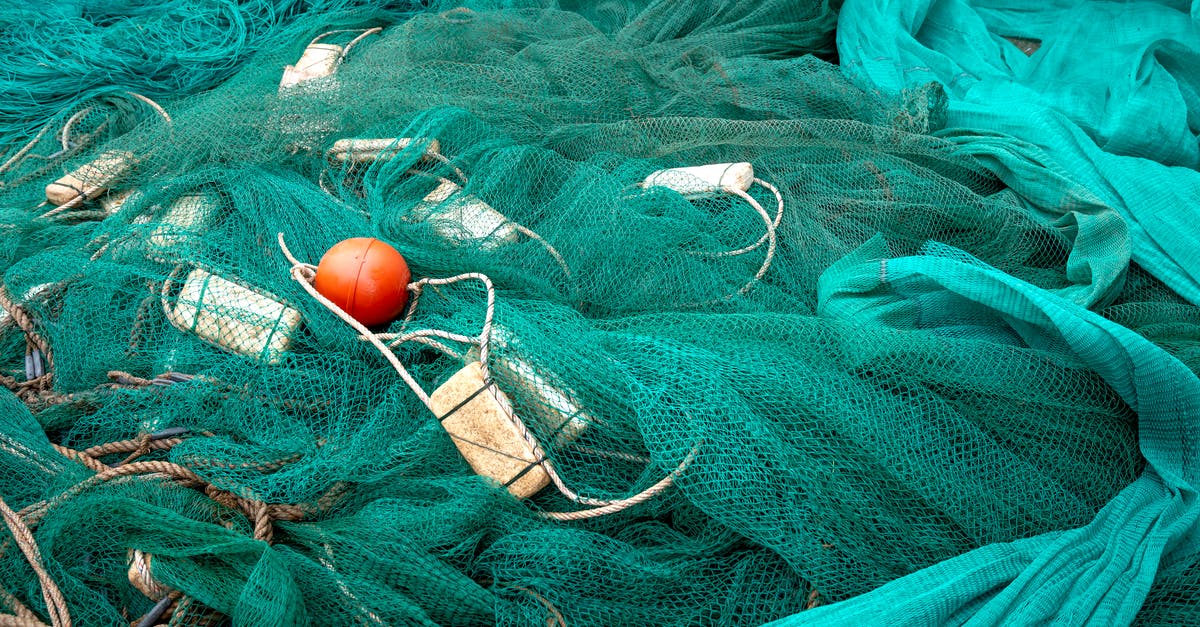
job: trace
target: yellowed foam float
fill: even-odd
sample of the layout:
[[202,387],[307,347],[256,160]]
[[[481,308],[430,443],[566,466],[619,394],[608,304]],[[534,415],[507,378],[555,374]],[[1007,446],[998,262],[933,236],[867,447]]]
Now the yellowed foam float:
[[299,311],[285,304],[275,297],[227,278],[196,267],[185,277],[177,294],[171,295],[172,281],[164,283],[163,306],[167,319],[179,330],[190,333],[217,347],[273,365],[279,364],[291,346],[301,326],[302,317]]

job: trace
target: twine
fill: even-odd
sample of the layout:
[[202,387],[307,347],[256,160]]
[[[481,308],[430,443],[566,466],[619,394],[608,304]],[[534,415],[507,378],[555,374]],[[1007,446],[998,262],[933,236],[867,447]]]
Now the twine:
[[34,320],[25,309],[15,302],[4,285],[0,282],[0,307],[5,311],[24,333],[27,339],[45,358],[47,373],[26,382],[27,386],[35,381],[38,388],[44,390],[51,386],[53,367],[53,353],[48,342],[37,332]]
[[[382,27],[375,27],[361,32],[359,35],[346,44],[339,55],[338,60],[338,64],[343,63],[350,49],[362,40],[373,34],[377,34],[382,32]],[[321,40],[329,35],[348,32],[360,32],[358,29],[339,29],[325,32],[312,39],[308,45],[309,46],[316,44]]]
[[[204,480],[189,468],[172,462],[157,460],[130,462],[135,455],[112,467],[99,460],[100,456],[129,452],[139,455],[152,450],[169,450],[184,440],[178,437],[156,438],[152,433],[137,438],[98,445],[82,451],[55,444],[53,448],[66,457],[98,473],[73,486],[55,498],[32,504],[15,513],[0,497],[0,515],[38,578],[53,627],[72,627],[69,610],[60,589],[45,569],[40,551],[31,530],[51,509],[96,484],[140,476],[168,478],[184,486],[200,489],[212,501],[222,506],[240,511],[253,525],[253,538],[271,544],[274,521],[299,521],[313,513],[330,509],[348,488],[343,481],[335,484],[311,506],[269,503],[222,489]],[[193,599],[158,582],[152,576],[152,555],[134,549],[130,554],[129,582],[149,598],[159,600],[159,605],[136,624],[150,625],[164,614],[184,611],[194,603]],[[47,627],[32,611],[6,590],[0,587],[0,600],[13,609],[14,615],[0,615],[0,626]],[[222,617],[208,608],[196,615],[196,625],[216,624]],[[6,541],[0,548],[0,556],[8,545]],[[245,467],[258,467],[249,463]]]
[[546,621],[545,623],[546,627],[568,627],[564,617],[557,607],[542,595],[529,588],[513,585],[503,585],[500,587],[512,589],[525,593],[537,600],[547,611]]
[[[31,531],[19,515],[10,508],[1,496],[0,499],[0,515],[11,532],[14,540],[37,576],[50,619],[53,627],[71,627],[70,614],[61,591],[45,569],[40,551]],[[21,621],[31,621],[29,616],[17,616]]]
[[753,182],[771,191],[777,200],[777,209],[773,219],[766,211],[761,204],[746,192],[736,187],[722,187],[723,190],[740,198],[749,204],[763,220],[766,228],[764,235],[755,243],[739,249],[717,253],[695,253],[699,256],[714,258],[721,258],[741,255],[756,250],[766,243],[767,249],[764,259],[755,275],[735,293],[720,298],[702,302],[684,304],[683,307],[697,307],[710,305],[730,300],[736,296],[744,295],[757,284],[770,268],[775,255],[777,244],[777,230],[784,212],[784,203],[782,195],[775,186],[759,178],[754,178]]
[[486,389],[529,447],[538,466],[544,470],[560,493],[574,502],[598,506],[593,509],[570,512],[540,512],[541,517],[564,521],[584,519],[617,512],[646,501],[672,486],[675,480],[691,463],[700,448],[698,443],[678,467],[664,478],[636,495],[622,499],[607,500],[584,497],[571,490],[560,477],[535,435],[519,417],[490,378],[487,367],[495,304],[494,287],[487,276],[479,273],[468,273],[442,279],[423,278],[406,286],[413,294],[403,321],[402,330],[411,321],[423,287],[445,285],[464,280],[477,279],[483,282],[487,291],[486,311],[480,336],[473,337],[432,329],[421,330],[398,334],[375,334],[322,294],[312,285],[316,272],[316,267],[298,260],[287,247],[282,233],[278,233],[278,243],[285,258],[292,263],[292,276],[310,295],[338,317],[360,333],[360,337],[375,346],[424,405],[434,413],[429,396],[382,340],[386,338],[393,347],[400,343],[430,336],[479,345],[479,361]]

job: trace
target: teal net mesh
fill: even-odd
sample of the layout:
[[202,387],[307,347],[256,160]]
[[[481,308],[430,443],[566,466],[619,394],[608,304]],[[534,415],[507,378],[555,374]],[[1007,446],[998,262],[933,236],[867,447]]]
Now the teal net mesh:
[[[0,259],[3,265],[0,375],[12,392],[0,400],[0,496],[14,514],[0,552],[0,611],[53,625],[62,606],[77,625],[144,624],[757,625],[856,599],[972,551],[1082,528],[1149,469],[1140,434],[1151,397],[1135,398],[1065,332],[1037,334],[1033,319],[997,318],[1002,306],[975,296],[944,307],[915,280],[895,279],[896,299],[872,308],[869,322],[834,310],[837,294],[871,285],[837,270],[865,254],[886,276],[888,259],[935,258],[1002,275],[1029,292],[1086,301],[1079,317],[1115,322],[1197,372],[1200,312],[1121,252],[1126,225],[1086,188],[1064,177],[1038,194],[1016,190],[1005,173],[946,134],[947,92],[931,82],[888,94],[854,85],[832,64],[835,12],[825,3],[604,3],[592,5],[327,7],[288,2],[235,29],[182,2],[162,14],[194,13],[194,46],[214,46],[210,27],[242,43],[189,68],[186,85],[128,67],[89,90],[40,97],[0,114],[5,163],[0,169]],[[404,319],[374,328],[417,387],[453,408],[432,412],[373,344],[310,294],[284,250],[312,265],[334,244],[351,237],[376,237],[400,250],[416,279],[477,273],[490,279],[424,286]],[[1146,624],[1194,622],[1198,571],[1193,558],[1162,569],[1137,618]],[[513,456],[477,440],[506,402],[538,449],[519,475],[488,476],[478,465]],[[125,42],[136,13],[130,22],[94,18],[92,28]],[[460,378],[481,358],[489,370],[483,397]],[[677,169],[718,163],[717,186]],[[560,519],[608,503],[624,504],[608,515]]]

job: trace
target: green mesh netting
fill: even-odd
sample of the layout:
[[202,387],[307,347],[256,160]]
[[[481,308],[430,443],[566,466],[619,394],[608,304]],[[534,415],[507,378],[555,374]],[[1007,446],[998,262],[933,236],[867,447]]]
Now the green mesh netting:
[[[1040,617],[1021,601],[1072,590],[1082,562],[1119,581],[1081,601],[1066,620],[1196,621],[1188,441],[1200,400],[1200,311],[1130,259],[1137,236],[1108,201],[1030,145],[1023,187],[984,150],[945,131],[954,100],[932,82],[879,93],[830,65],[835,12],[825,3],[490,3],[330,12],[282,7],[274,19],[295,18],[177,92],[122,78],[12,117],[0,179],[1,381],[15,393],[0,398],[0,496],[10,509],[0,556],[0,608],[16,624],[117,624],[758,625],[770,622],[1009,622]],[[339,240],[374,236],[399,249],[418,280],[476,273],[489,279],[423,286],[407,318],[375,329],[418,388],[453,407],[435,416],[379,350],[309,293],[281,246],[311,265]],[[519,475],[486,477],[468,462],[506,457],[456,424],[504,403],[539,447]],[[455,389],[467,365],[484,357],[489,385]],[[676,168],[720,164],[715,186]],[[1121,560],[1147,565],[1123,582]],[[486,350],[473,342],[491,324]]]

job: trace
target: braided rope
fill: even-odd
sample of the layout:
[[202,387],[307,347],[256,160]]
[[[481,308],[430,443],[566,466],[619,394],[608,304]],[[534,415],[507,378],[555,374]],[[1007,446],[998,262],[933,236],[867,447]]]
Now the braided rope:
[[137,549],[129,551],[130,566],[128,572],[128,581],[148,598],[153,599],[159,599],[169,594],[172,590],[154,579],[151,574],[151,562],[153,556]]
[[53,444],[54,449],[69,459],[79,462],[88,468],[98,473],[108,470],[110,467],[85,452],[78,451],[57,444]]
[[153,440],[151,434],[147,434],[135,439],[107,443],[91,447],[80,453],[92,458],[97,458],[116,453],[131,453],[146,449],[141,454],[154,450],[168,450],[183,442],[183,438],[169,438],[158,440]]
[[727,192],[740,198],[749,204],[764,221],[766,232],[757,242],[741,249],[719,253],[701,253],[700,256],[718,258],[740,255],[758,249],[765,240],[767,248],[763,261],[755,275],[736,292],[719,298],[701,302],[685,303],[683,307],[699,307],[722,303],[748,292],[757,284],[770,268],[776,252],[777,242],[777,230],[784,212],[784,202],[781,194],[775,186],[761,179],[755,178],[754,182],[771,191],[777,200],[777,209],[774,219],[770,216],[760,203],[746,192],[736,187],[722,188]]
[[[348,487],[342,482],[335,484],[320,497],[314,507],[288,504],[272,504],[223,490],[205,481],[188,467],[166,461],[152,460],[109,466],[100,461],[97,456],[131,451],[138,454],[150,450],[169,450],[184,440],[180,438],[155,439],[151,433],[138,438],[98,445],[81,452],[55,443],[54,448],[65,457],[81,464],[97,473],[73,486],[55,498],[32,504],[15,513],[0,497],[0,515],[38,578],[53,627],[72,627],[69,611],[61,591],[45,569],[39,548],[30,530],[54,507],[91,486],[108,481],[128,480],[138,476],[169,478],[184,486],[199,488],[217,504],[241,511],[253,525],[253,538],[269,543],[273,542],[273,523],[278,520],[299,521],[316,511],[331,509]],[[151,626],[160,616],[171,613],[171,624],[176,624],[179,617],[187,615],[188,624],[216,625],[222,617],[211,609],[195,603],[193,599],[154,580],[151,571],[151,555],[135,550],[130,553],[129,582],[149,598],[158,599],[160,603],[136,624]],[[13,610],[14,614],[0,614],[0,626],[47,627],[32,611],[6,590],[0,587],[0,600]],[[199,614],[189,615],[188,609],[194,604],[203,609]],[[9,541],[0,546],[0,556],[4,553]]]
[[0,497],[0,515],[11,532],[15,541],[37,576],[53,627],[71,627],[71,620],[65,599],[57,585],[46,571],[40,551],[31,531],[19,515],[8,506],[4,499]]
[[[624,499],[606,500],[580,496],[569,488],[558,474],[545,451],[535,435],[516,414],[511,405],[491,380],[487,366],[495,303],[495,290],[489,278],[481,273],[467,273],[442,279],[424,278],[407,286],[414,295],[404,319],[405,327],[411,321],[416,304],[425,286],[445,285],[468,279],[477,279],[483,282],[487,291],[486,311],[480,336],[476,338],[435,330],[417,331],[399,334],[375,334],[315,289],[312,284],[316,270],[315,266],[299,261],[287,247],[282,233],[278,233],[278,243],[285,258],[292,263],[292,276],[307,292],[338,317],[359,332],[361,338],[372,343],[395,369],[426,407],[433,411],[429,395],[423,390],[381,338],[387,338],[393,346],[403,340],[428,335],[480,345],[479,362],[488,392],[528,446],[539,466],[545,471],[558,490],[569,499],[582,504],[599,506],[594,509],[571,512],[541,512],[543,517],[559,520],[577,520],[617,512],[648,500],[673,485],[675,480],[691,463],[700,448],[698,444],[678,467],[664,478],[636,495]],[[770,217],[758,206],[768,225],[768,266],[775,246],[773,225]]]
[[25,309],[16,303],[8,292],[7,287],[0,283],[0,306],[11,318],[25,334],[28,341],[39,350],[46,360],[47,373],[37,379],[45,379],[45,383],[38,384],[44,389],[48,388],[51,375],[53,371],[53,355],[49,343],[36,330],[35,322]]
[[[15,617],[28,620],[40,625],[42,624],[34,613],[18,599],[2,587],[0,587],[0,601],[2,601],[10,607],[14,613]],[[4,615],[0,615],[0,621],[4,618],[11,618],[11,616]]]
[[540,594],[529,588],[513,585],[502,585],[501,587],[517,590],[529,595],[539,602],[547,611],[545,627],[567,627],[566,620],[560,611],[550,601]]

